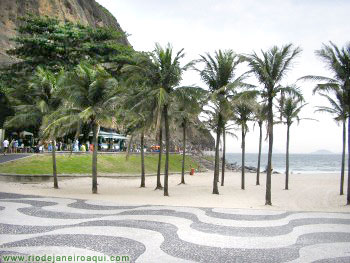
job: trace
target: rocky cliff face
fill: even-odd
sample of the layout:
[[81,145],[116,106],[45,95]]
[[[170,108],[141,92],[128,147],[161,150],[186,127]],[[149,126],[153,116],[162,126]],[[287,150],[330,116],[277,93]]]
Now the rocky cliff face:
[[[12,48],[14,44],[9,40],[16,35],[15,29],[20,23],[19,18],[29,13],[37,15],[45,15],[58,18],[64,21],[78,22],[85,25],[89,25],[93,27],[100,26],[105,26],[114,28],[120,31],[122,30],[119,24],[113,15],[106,9],[93,0],[0,0],[0,64],[11,62],[12,59],[6,54],[6,50]],[[123,43],[129,44],[127,38],[123,39]]]

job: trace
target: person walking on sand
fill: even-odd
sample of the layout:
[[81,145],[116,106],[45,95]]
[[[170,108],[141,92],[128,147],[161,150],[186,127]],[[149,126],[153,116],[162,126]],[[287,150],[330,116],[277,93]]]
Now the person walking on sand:
[[3,142],[3,153],[5,156],[7,151],[8,153],[9,142],[6,138]]

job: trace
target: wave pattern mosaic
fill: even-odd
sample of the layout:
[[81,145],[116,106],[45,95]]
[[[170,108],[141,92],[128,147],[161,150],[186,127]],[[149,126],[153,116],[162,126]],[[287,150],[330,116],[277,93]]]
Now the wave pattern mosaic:
[[290,212],[284,211],[176,207],[164,206],[139,206],[119,205],[115,202],[81,200],[18,195],[14,194],[0,193],[0,255],[3,257],[7,255],[63,255],[106,256],[127,255],[131,262],[304,262],[350,262],[350,213]]

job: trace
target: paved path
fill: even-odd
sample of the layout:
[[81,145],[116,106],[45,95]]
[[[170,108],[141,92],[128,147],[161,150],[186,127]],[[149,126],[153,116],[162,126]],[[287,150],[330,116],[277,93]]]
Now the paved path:
[[10,161],[22,158],[29,156],[31,155],[29,154],[9,154],[3,155],[3,153],[0,153],[0,163],[4,163]]
[[[75,255],[96,257],[97,262],[108,262],[108,256],[130,256],[130,262],[301,262],[350,262],[350,213],[327,213],[270,211],[211,208],[197,208],[158,206],[135,206],[123,205],[113,202],[92,201],[57,198],[52,198],[0,193],[0,254],[3,258],[7,255],[25,256],[30,255]],[[80,258],[74,262],[87,262]]]

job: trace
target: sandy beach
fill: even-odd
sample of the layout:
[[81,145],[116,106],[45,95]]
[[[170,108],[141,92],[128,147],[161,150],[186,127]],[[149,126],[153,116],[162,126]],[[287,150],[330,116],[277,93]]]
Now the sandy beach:
[[154,176],[146,178],[146,188],[139,188],[139,178],[124,179],[98,178],[99,185],[98,194],[91,194],[91,178],[64,179],[59,181],[60,189],[53,189],[52,182],[34,183],[0,182],[0,192],[6,192],[35,195],[93,200],[113,201],[122,204],[147,205],[166,205],[177,206],[233,208],[262,209],[297,211],[317,211],[350,212],[350,206],[345,206],[346,196],[339,196],[339,174],[291,174],[290,179],[290,190],[284,190],[284,174],[273,174],[272,183],[272,200],[273,206],[265,206],[265,174],[261,174],[261,186],[255,186],[255,174],[251,173],[246,174],[246,190],[240,190],[240,173],[226,172],[225,186],[219,188],[220,195],[211,195],[213,175],[212,172],[197,173],[193,176],[186,175],[186,185],[177,185],[180,181],[180,175],[171,175],[169,179],[169,189],[170,197],[164,197],[162,191],[153,191],[157,180]]

